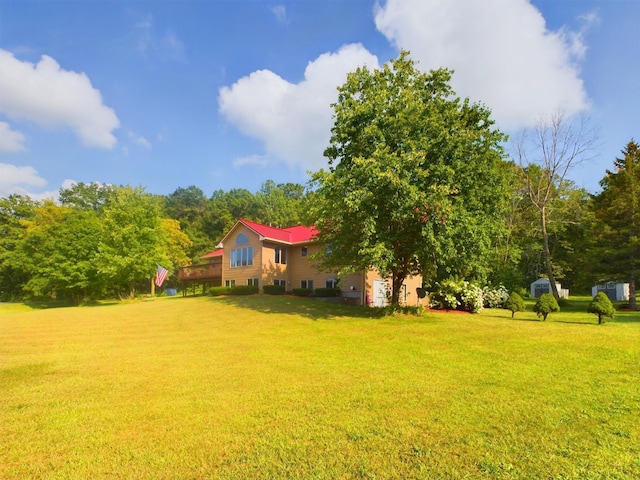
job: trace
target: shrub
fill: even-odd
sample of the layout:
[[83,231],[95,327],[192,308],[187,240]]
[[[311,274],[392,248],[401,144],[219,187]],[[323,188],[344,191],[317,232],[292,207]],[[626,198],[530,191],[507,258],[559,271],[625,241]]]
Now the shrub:
[[533,308],[538,317],[542,317],[543,322],[544,320],[545,322],[549,313],[561,311],[558,303],[553,295],[549,293],[543,293],[538,299],[536,303]]
[[598,315],[598,324],[603,324],[603,317],[614,318],[615,310],[611,301],[604,292],[598,292],[589,305],[587,309],[588,313],[593,313]]
[[228,287],[224,286],[211,287],[209,290],[209,296],[232,295],[248,295],[258,293],[258,286],[241,285],[236,286],[232,286]]
[[285,286],[283,285],[264,285],[263,287],[263,291],[265,294],[274,295],[281,295],[285,294],[286,290]]
[[292,294],[298,296],[308,296],[314,291],[308,288],[295,288],[293,289],[292,290]]
[[246,295],[257,294],[259,290],[257,286],[243,285],[239,285],[235,286],[229,287],[228,295]]
[[505,287],[501,285],[500,287],[494,288],[485,287],[483,290],[483,297],[484,307],[489,308],[502,308],[509,297],[509,293]]
[[209,290],[209,295],[212,296],[216,296],[225,295],[229,293],[229,287],[221,286],[217,286],[215,287],[211,287]]
[[525,303],[521,296],[517,292],[512,292],[504,303],[503,308],[512,311],[512,317],[513,319],[516,312],[525,311],[526,307]]
[[431,305],[438,308],[463,310],[474,313],[478,313],[483,307],[483,292],[481,288],[466,281],[451,278],[437,283],[436,282],[434,291],[431,296]]
[[314,296],[319,297],[335,297],[339,296],[341,292],[341,288],[316,288],[314,291]]

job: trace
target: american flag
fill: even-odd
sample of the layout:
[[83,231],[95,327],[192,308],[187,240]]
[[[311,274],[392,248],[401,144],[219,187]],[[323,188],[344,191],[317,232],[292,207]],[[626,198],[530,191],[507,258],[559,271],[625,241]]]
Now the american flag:
[[161,266],[159,264],[157,267],[157,271],[155,279],[155,284],[159,287],[161,287],[169,273],[169,271]]

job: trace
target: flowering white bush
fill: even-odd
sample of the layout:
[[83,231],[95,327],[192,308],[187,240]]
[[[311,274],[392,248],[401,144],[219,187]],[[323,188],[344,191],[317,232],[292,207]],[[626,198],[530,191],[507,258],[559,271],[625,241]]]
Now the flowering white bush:
[[509,297],[509,293],[505,287],[502,285],[496,288],[484,287],[483,291],[484,301],[484,307],[489,308],[502,308]]
[[451,278],[437,283],[431,295],[431,299],[430,306],[437,308],[462,310],[477,313],[483,308],[484,297],[482,288],[467,281]]

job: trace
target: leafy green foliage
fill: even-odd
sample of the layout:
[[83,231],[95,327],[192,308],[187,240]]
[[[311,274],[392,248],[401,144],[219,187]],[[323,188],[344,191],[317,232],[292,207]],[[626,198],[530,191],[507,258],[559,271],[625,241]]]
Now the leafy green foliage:
[[270,295],[284,295],[286,291],[286,287],[283,285],[264,285],[263,288],[263,293]]
[[521,312],[526,310],[526,306],[524,301],[522,297],[516,292],[512,292],[507,299],[504,304],[503,308],[504,308],[512,312],[512,318],[514,318],[516,312]]
[[597,240],[595,247],[599,260],[596,265],[600,278],[624,281],[630,283],[630,307],[636,309],[636,278],[640,269],[640,146],[632,139],[623,151],[623,157],[615,160],[615,172],[608,171],[600,183],[603,189],[601,193],[594,197],[594,210],[597,221],[594,226],[593,235]]
[[312,294],[316,297],[336,297],[340,295],[341,293],[341,289],[339,288],[328,288],[323,287],[319,288],[316,288]]
[[36,208],[36,216],[27,228],[26,234],[17,251],[27,259],[24,263],[30,276],[23,289],[33,297],[47,296],[69,301],[75,305],[88,298],[99,298],[103,291],[104,284],[96,265],[96,256],[103,233],[101,222],[94,210],[81,210],[58,206],[47,200],[42,206]]
[[312,295],[313,291],[312,289],[306,288],[293,288],[291,292],[293,295],[300,296],[304,297]]
[[158,264],[165,265],[170,264],[166,247],[167,239],[166,232],[162,226],[161,208],[156,199],[141,188],[127,187],[116,188],[104,207],[104,234],[100,243],[96,259],[99,273],[119,290],[128,289],[130,298],[134,296],[136,280],[151,278],[155,273]]
[[471,279],[485,277],[489,269],[489,250],[500,228],[506,197],[505,173],[501,143],[505,138],[494,126],[489,111],[480,105],[456,98],[449,84],[452,72],[442,69],[426,74],[418,71],[406,51],[377,71],[359,68],[348,76],[347,82],[340,87],[330,145],[325,152],[331,168],[314,173],[311,178],[316,187],[310,220],[319,228],[319,241],[331,246],[331,254],[320,254],[317,258],[324,268],[346,273],[374,267],[382,276],[392,276],[392,303],[398,303],[401,284],[409,275],[422,274],[428,281],[454,274]]
[[604,292],[598,292],[589,305],[587,309],[588,313],[595,313],[598,317],[598,324],[603,324],[603,318],[606,317],[613,318],[615,314],[615,308],[610,300]]
[[0,198],[0,301],[16,300],[22,297],[24,284],[29,280],[29,274],[26,267],[30,263],[30,259],[17,253],[16,251],[25,233],[28,223],[34,218],[36,203],[27,197],[16,195],[11,195],[5,198]]
[[116,187],[111,185],[96,183],[86,183],[81,182],[73,184],[71,187],[61,189],[59,193],[59,200],[61,205],[80,210],[91,210],[97,213],[101,213],[102,209],[111,196]]
[[559,312],[560,308],[557,301],[553,295],[549,293],[543,293],[537,300],[532,310],[537,314],[538,317],[542,317],[542,321],[546,321],[549,314],[553,312]]
[[234,295],[249,295],[256,294],[260,291],[257,286],[243,285],[237,285],[235,286],[223,286],[211,287],[209,290],[209,296]]
[[[521,167],[522,179],[525,189],[525,198],[537,214],[540,251],[546,275],[550,279],[551,291],[556,300],[560,298],[556,285],[556,275],[561,278],[558,272],[558,265],[553,258],[551,241],[552,227],[555,221],[553,213],[562,222],[568,219],[565,215],[556,215],[561,210],[557,208],[558,204],[564,206],[573,186],[567,177],[568,173],[579,164],[587,159],[595,147],[597,136],[584,116],[576,124],[562,113],[558,112],[541,119],[534,129],[523,133],[516,145],[516,154]],[[570,208],[564,211],[571,216],[577,213],[575,209]]]
[[222,286],[216,286],[209,288],[208,292],[209,296],[216,296],[227,295],[230,287]]

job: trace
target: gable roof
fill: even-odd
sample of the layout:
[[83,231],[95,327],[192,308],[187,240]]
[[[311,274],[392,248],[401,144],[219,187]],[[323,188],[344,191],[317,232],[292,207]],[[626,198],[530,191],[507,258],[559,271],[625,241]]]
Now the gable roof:
[[254,222],[244,219],[239,219],[233,227],[227,232],[218,245],[220,247],[226,239],[240,223],[251,230],[261,237],[261,240],[268,240],[280,243],[291,244],[307,243],[314,240],[318,230],[314,227],[301,226],[296,226],[282,229]]
[[224,255],[223,254],[223,249],[220,248],[213,251],[205,254],[200,257],[201,258],[211,258]]

